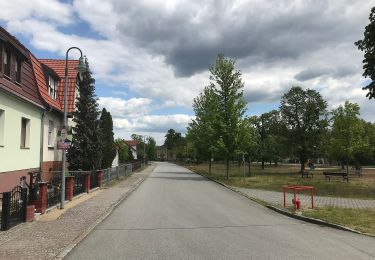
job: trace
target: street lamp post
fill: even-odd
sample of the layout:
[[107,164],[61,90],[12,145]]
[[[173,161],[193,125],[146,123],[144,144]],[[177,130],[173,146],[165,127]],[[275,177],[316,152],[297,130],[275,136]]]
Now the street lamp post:
[[[68,55],[69,51],[73,49],[77,49],[80,53],[79,63],[77,67],[77,70],[79,74],[81,81],[82,79],[82,74],[87,71],[87,66],[85,62],[83,57],[82,52],[78,47],[72,47],[67,50],[66,54],[65,67],[65,75],[64,96],[64,127],[67,131],[68,130],[67,109],[67,99],[68,77]],[[63,150],[62,155],[62,160],[61,191],[61,201],[60,208],[62,209],[64,208],[65,194],[65,179],[66,157],[66,150]]]
[[143,144],[144,152],[143,157],[144,167],[146,164],[146,159],[145,161],[146,155],[146,148],[145,150],[146,143],[145,145],[146,136],[149,137],[146,135],[143,136],[144,140],[144,146]]

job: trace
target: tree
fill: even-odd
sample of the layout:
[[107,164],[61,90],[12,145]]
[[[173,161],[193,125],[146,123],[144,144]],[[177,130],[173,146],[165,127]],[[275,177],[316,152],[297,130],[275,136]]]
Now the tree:
[[257,138],[255,139],[259,142],[257,144],[258,150],[257,157],[261,160],[262,164],[262,169],[264,169],[265,160],[277,162],[281,156],[283,152],[283,147],[285,147],[283,142],[284,138],[282,133],[283,125],[280,118],[279,111],[273,110],[258,116],[254,116],[250,119],[256,131]]
[[213,90],[213,92],[216,97],[218,108],[218,112],[217,121],[214,126],[216,129],[218,137],[219,137],[218,142],[222,146],[221,150],[226,162],[226,177],[229,178],[229,160],[234,153],[237,147],[240,131],[240,124],[246,109],[246,103],[243,97],[243,84],[240,71],[235,71],[234,64],[235,66],[235,61],[231,59],[227,59],[221,54],[219,54],[214,65],[210,67],[210,86]]
[[370,22],[365,28],[364,37],[363,39],[356,42],[355,43],[359,50],[364,51],[363,70],[364,68],[363,76],[371,79],[371,82],[366,86],[362,89],[369,91],[366,96],[370,99],[375,97],[375,7],[373,7],[370,14],[369,18]]
[[101,113],[100,122],[101,141],[102,145],[102,161],[101,166],[102,168],[106,168],[111,167],[114,157],[115,159],[116,153],[116,149],[114,145],[113,123],[111,114],[104,108],[103,108]]
[[243,156],[247,159],[248,163],[248,172],[251,177],[251,173],[250,164],[253,158],[256,156],[257,152],[257,140],[256,131],[253,126],[252,124],[252,120],[249,118],[245,118],[245,119],[241,121],[239,129],[239,140],[237,149],[237,153],[239,156]]
[[369,141],[366,135],[364,122],[358,118],[359,114],[359,108],[358,104],[346,101],[344,106],[340,106],[333,111],[333,123],[330,142],[330,155],[337,160],[341,161],[342,165],[346,164],[348,172],[348,166],[350,162],[355,161],[359,162],[366,152],[370,150]]
[[209,161],[209,173],[211,173],[211,160],[217,152],[219,150],[217,130],[215,127],[218,117],[218,103],[213,88],[210,86],[204,88],[203,92],[199,96],[194,99],[193,104],[193,108],[195,113],[195,117],[189,125],[188,128],[188,138],[193,144],[197,151],[198,155],[204,159]]
[[317,91],[309,89],[304,90],[300,87],[293,87],[286,93],[281,98],[280,110],[282,119],[288,131],[288,139],[294,150],[295,154],[299,157],[301,165],[301,173],[305,168],[304,164],[308,158],[316,153],[322,135],[328,124],[327,117],[327,103]]
[[156,156],[156,142],[154,138],[149,136],[147,139],[146,150],[146,155],[149,161],[150,160],[154,160]]
[[[95,81],[92,77],[90,71],[83,74],[83,80],[78,83],[79,96],[76,100],[76,109],[73,113],[73,120],[75,123],[73,130],[72,145],[68,151],[67,158],[70,170],[92,170],[101,168],[102,157],[100,132],[98,120],[99,115],[98,106],[95,94],[95,87],[94,85]],[[88,67],[87,60],[86,63]]]
[[174,129],[169,129],[166,135],[165,136],[165,140],[164,145],[166,146],[167,150],[168,153],[169,150],[169,157],[167,153],[167,159],[172,158],[177,155],[176,150],[177,149],[175,149],[182,140],[182,138],[181,133],[176,132]]
[[114,141],[118,148],[119,162],[120,163],[124,163],[130,159],[129,156],[129,152],[128,150],[129,148],[125,142],[120,138],[118,138]]

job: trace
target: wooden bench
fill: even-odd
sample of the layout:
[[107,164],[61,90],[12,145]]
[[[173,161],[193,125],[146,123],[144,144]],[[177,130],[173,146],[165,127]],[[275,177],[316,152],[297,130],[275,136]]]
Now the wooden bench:
[[332,179],[330,178],[340,177],[344,180],[349,181],[349,178],[346,172],[323,172],[323,176],[324,175],[326,180],[330,181]]
[[301,175],[302,178],[313,178],[314,174],[312,172],[308,171],[303,171]]

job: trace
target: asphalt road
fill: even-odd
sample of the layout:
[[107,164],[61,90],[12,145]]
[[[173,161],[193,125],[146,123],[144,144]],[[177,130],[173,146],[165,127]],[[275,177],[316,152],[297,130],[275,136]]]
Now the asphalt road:
[[150,177],[133,193],[116,208],[110,216],[104,221],[68,255],[66,259],[357,259],[375,259],[375,239],[348,232],[306,223],[281,215],[259,205],[229,190],[198,175],[192,173],[186,169],[169,163],[158,163]]

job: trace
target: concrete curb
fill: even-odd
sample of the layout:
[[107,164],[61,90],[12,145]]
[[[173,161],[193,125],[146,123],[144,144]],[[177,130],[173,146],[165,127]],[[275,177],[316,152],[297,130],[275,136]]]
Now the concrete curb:
[[310,223],[329,227],[337,229],[354,233],[367,236],[374,237],[375,237],[375,235],[358,231],[344,226],[328,222],[322,220],[304,216],[298,215],[282,209],[278,208],[274,206],[270,205],[266,202],[265,205],[258,200],[249,196],[246,194],[238,190],[219,181],[212,178],[206,176],[200,173],[193,171],[190,168],[189,170],[207,179],[227,188],[253,201],[274,211],[289,217],[304,221]]
[[146,178],[142,177],[130,186],[132,186],[132,188],[121,197],[113,204],[111,206],[108,211],[103,214],[92,224],[77,237],[68,245],[59,252],[53,259],[62,259],[66,256],[84,239],[92,232],[92,230],[104,220],[112,213],[114,209],[118,207],[121,202],[125,199],[134,191],[141,185]]

